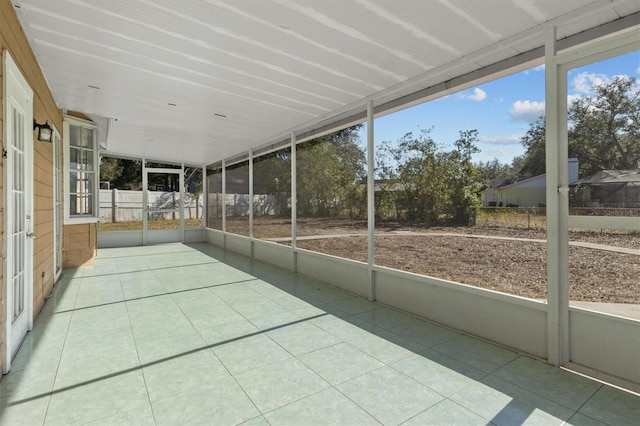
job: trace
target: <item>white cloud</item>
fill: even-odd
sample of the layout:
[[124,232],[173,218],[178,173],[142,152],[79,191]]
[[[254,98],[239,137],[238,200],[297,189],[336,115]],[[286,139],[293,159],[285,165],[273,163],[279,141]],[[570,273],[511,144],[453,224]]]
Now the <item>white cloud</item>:
[[484,100],[487,96],[486,92],[479,88],[475,88],[474,90],[474,94],[469,96],[468,98],[477,102]]
[[512,161],[508,159],[514,156],[513,155],[513,154],[510,155],[505,149],[501,148],[491,148],[493,149],[488,149],[482,152],[492,157],[499,159],[499,161],[506,163],[510,163]]
[[475,88],[473,92],[473,94],[469,95],[461,93],[459,96],[462,99],[467,99],[479,102],[483,101],[487,96],[486,92],[479,88]]
[[482,143],[494,145],[515,145],[520,144],[520,142],[522,135],[515,135],[496,136],[479,136],[479,142]]
[[607,83],[611,80],[607,75],[603,74],[596,73],[582,72],[575,76],[572,81],[573,87],[576,92],[581,93],[587,94],[592,93],[594,86],[600,86]]
[[545,111],[545,102],[530,101],[528,100],[523,101],[517,100],[519,101],[514,102],[510,108],[509,113],[510,117],[514,120],[519,121],[532,122],[536,120],[539,116],[544,115]]

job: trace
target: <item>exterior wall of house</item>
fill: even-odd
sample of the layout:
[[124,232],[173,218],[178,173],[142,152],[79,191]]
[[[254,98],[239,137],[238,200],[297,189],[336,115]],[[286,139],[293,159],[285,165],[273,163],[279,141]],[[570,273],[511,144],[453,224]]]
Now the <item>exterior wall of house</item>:
[[[63,269],[70,268],[74,268],[85,265],[92,264],[97,253],[97,230],[95,222],[85,224],[63,225],[63,239],[64,243],[63,247],[62,264]],[[89,122],[93,121],[89,117],[80,112],[74,111],[67,111],[67,116],[75,117]],[[60,184],[64,185],[64,181]]]
[[[34,231],[38,236],[34,242],[33,278],[33,308],[34,316],[38,314],[53,287],[54,281],[53,178],[53,147],[51,143],[39,142],[34,135],[34,214],[35,226]],[[0,51],[8,50],[34,92],[33,116],[39,123],[47,121],[61,131],[62,127],[62,114],[55,102],[39,66],[21,27],[11,1],[7,0],[0,0]],[[0,65],[0,141],[4,147],[4,99],[2,95],[3,85],[3,71]],[[4,163],[5,159],[0,159],[0,199],[4,199]],[[4,293],[4,263],[0,269],[0,299]],[[2,330],[5,313],[1,310],[5,302],[0,300],[0,330]],[[4,225],[0,228],[0,239],[4,247]],[[0,220],[4,223],[4,207],[0,204]],[[3,359],[4,341],[1,341],[0,359]]]
[[73,268],[93,263],[97,248],[96,241],[96,223],[87,224],[65,225],[63,228],[63,239],[64,243],[63,256],[63,268]]
[[545,187],[513,187],[509,188],[503,188],[498,190],[498,203],[502,202],[502,207],[506,207],[510,205],[515,205],[519,207],[536,207],[546,204],[546,191]]
[[[493,189],[487,189],[489,190],[482,191],[481,194],[481,198],[482,206],[484,207],[497,206],[498,198],[498,194],[497,190]],[[490,204],[490,203],[496,203],[491,205]]]

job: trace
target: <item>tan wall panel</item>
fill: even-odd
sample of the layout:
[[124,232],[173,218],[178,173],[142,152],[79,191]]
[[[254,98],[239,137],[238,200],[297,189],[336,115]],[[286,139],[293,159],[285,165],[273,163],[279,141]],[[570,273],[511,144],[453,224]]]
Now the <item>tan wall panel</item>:
[[63,268],[76,268],[80,266],[93,264],[93,256],[86,250],[70,250],[65,252],[65,259],[63,263]]
[[65,225],[63,228],[64,240],[63,257],[63,268],[72,268],[87,264],[92,264],[96,249],[96,229],[95,224],[80,224],[78,225]]
[[89,228],[91,227],[95,227],[95,224],[78,224],[76,225],[64,225],[63,230],[65,236],[67,235],[71,236],[75,234],[88,234],[89,232]]
[[45,225],[48,223],[52,223],[53,221],[53,211],[54,210],[51,209],[47,210],[35,210],[34,213],[34,218],[36,225]]
[[34,198],[34,209],[37,210],[49,210],[53,208],[53,198],[52,196],[40,195],[36,195]]
[[[34,245],[34,269],[33,274],[34,316],[38,314],[53,286],[53,255],[54,251],[53,236],[53,185],[52,144],[38,141],[34,134],[34,231],[38,236]],[[62,114],[55,102],[33,53],[23,32],[11,1],[7,0],[0,0],[0,51],[8,50],[34,93],[33,117],[40,123],[47,121],[62,132]],[[4,111],[2,66],[0,66],[0,145],[3,145]],[[2,172],[4,160],[0,161],[0,199],[4,199]],[[4,290],[0,294],[0,330],[3,330],[2,323],[4,316],[1,309]],[[0,360],[4,349],[3,341],[4,336],[0,332]],[[4,289],[4,272],[0,267],[0,287]],[[0,223],[4,223],[4,211],[0,211]],[[92,241],[91,234],[87,234],[87,245]],[[0,240],[4,239],[3,230],[0,228]]]

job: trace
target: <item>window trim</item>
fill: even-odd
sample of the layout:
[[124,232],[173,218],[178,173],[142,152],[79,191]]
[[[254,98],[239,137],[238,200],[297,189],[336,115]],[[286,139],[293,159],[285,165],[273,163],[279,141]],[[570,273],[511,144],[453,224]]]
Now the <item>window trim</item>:
[[63,139],[56,126],[53,126],[53,135],[52,139],[53,147],[53,162],[52,166],[53,170],[53,209],[54,213],[53,218],[54,253],[53,260],[54,283],[60,278],[63,269],[62,265],[63,255],[63,251],[62,247],[63,241],[64,203],[63,186],[65,181],[64,176],[64,166],[62,157],[63,143]]
[[[97,131],[97,125],[93,122],[75,117],[65,115],[63,119],[63,143],[64,169],[63,173],[64,185],[64,225],[97,223],[99,220],[99,159]],[[71,171],[70,166],[70,125],[93,130],[93,160],[94,168],[93,173],[95,173],[93,187],[93,215],[70,215],[70,175]]]

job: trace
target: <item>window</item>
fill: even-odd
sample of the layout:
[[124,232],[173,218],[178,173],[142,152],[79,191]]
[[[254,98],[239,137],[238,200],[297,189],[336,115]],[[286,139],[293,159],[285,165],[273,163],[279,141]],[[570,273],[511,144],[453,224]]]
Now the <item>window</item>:
[[97,221],[97,192],[98,178],[96,174],[98,162],[96,127],[92,122],[70,117],[65,117],[64,126],[65,170],[65,223],[89,223]]

